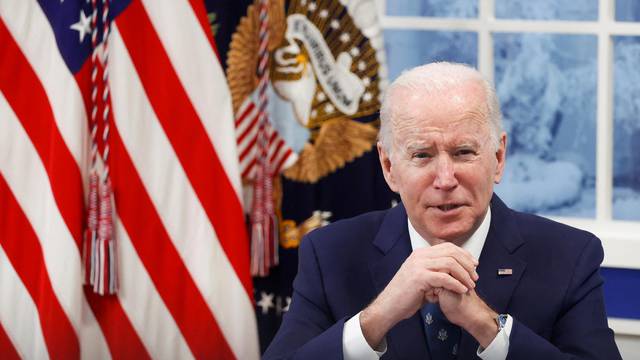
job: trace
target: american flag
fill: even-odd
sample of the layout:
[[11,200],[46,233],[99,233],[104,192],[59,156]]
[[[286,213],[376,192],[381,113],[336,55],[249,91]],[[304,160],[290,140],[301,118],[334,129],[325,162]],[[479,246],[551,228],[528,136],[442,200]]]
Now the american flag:
[[91,34],[92,2],[85,0],[0,0],[0,358],[78,358],[257,359],[259,355],[249,264],[249,252],[241,200],[241,186],[231,98],[208,25],[202,0],[110,0],[111,23],[107,61],[110,101],[109,166],[114,195],[114,230],[117,246],[118,294],[101,296],[82,284],[82,245],[89,163],[89,123],[91,108]]

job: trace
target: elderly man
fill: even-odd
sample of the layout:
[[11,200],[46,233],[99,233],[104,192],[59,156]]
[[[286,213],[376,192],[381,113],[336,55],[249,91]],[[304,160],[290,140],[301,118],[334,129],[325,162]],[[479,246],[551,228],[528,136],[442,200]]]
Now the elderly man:
[[605,313],[599,267],[604,255],[600,241],[593,235],[546,219],[512,211],[493,192],[493,184],[500,181],[505,163],[506,135],[501,128],[501,117],[494,89],[476,70],[460,64],[434,63],[415,68],[401,75],[388,89],[381,110],[381,127],[378,146],[380,161],[386,181],[392,190],[400,194],[403,203],[388,211],[374,212],[332,224],[309,234],[301,244],[299,272],[294,282],[293,300],[281,328],[265,354],[265,359],[288,358],[311,359],[470,359],[567,359],[571,358],[620,359]]

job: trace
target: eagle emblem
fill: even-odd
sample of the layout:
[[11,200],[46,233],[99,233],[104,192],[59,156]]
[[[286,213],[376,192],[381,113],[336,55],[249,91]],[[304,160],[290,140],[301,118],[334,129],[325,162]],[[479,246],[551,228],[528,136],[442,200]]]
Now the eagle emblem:
[[[371,119],[380,107],[381,95],[387,84],[386,62],[383,49],[382,33],[379,27],[374,0],[296,0],[289,2],[285,11],[284,0],[273,0],[268,3],[270,85],[277,111],[269,114],[273,127],[297,155],[297,160],[287,163],[282,170],[283,176],[294,181],[314,183],[371,150],[376,140],[379,121]],[[250,6],[233,34],[227,61],[227,74],[235,113],[239,111],[246,99],[254,93],[258,84],[256,69],[258,62],[258,38],[260,22],[257,4]]]

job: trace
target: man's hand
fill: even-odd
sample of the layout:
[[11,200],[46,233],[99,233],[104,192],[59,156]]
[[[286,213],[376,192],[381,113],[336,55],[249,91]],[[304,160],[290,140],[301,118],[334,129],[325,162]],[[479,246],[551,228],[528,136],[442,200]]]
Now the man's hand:
[[435,289],[445,289],[453,294],[462,295],[475,288],[475,282],[478,278],[475,268],[478,263],[468,251],[450,243],[444,243],[430,247],[413,251],[381,294],[360,314],[360,324],[364,337],[372,348],[377,348],[388,331],[400,321],[410,317],[418,311],[426,301],[438,301],[438,295]]
[[473,289],[466,293],[462,294],[445,289],[437,290],[436,291],[442,312],[450,322],[463,328],[473,336],[479,343],[484,348],[488,347],[498,333],[498,328],[495,319],[498,314],[489,307],[477,294]]

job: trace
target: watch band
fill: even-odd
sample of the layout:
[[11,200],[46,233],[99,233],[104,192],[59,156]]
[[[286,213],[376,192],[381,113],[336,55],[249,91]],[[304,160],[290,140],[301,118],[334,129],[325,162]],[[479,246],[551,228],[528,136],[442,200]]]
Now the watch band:
[[496,323],[498,327],[498,331],[500,332],[506,325],[507,320],[508,316],[507,314],[498,314],[495,318]]

